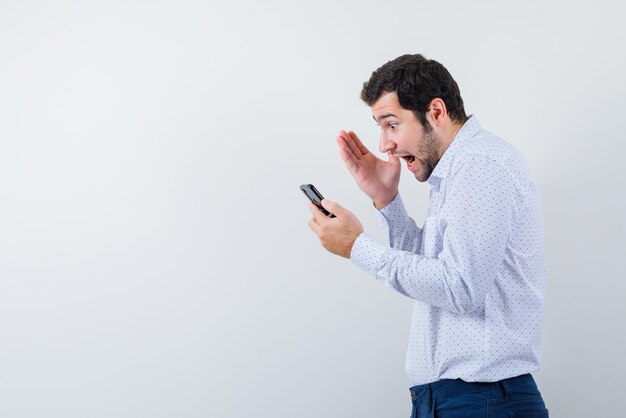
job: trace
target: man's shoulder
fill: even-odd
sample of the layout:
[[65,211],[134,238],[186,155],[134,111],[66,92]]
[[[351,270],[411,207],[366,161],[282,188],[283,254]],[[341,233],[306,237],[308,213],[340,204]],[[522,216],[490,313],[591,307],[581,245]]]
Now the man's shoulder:
[[461,161],[465,159],[471,159],[477,156],[482,156],[495,162],[502,163],[506,162],[510,158],[519,155],[517,151],[510,143],[486,130],[481,130],[473,137],[471,141],[468,141],[458,154],[457,159]]
[[482,129],[472,140],[467,142],[463,148],[459,151],[452,162],[451,173],[453,175],[463,167],[472,170],[503,170],[514,178],[517,183],[525,183],[531,180],[530,172],[522,155],[514,146],[500,137]]

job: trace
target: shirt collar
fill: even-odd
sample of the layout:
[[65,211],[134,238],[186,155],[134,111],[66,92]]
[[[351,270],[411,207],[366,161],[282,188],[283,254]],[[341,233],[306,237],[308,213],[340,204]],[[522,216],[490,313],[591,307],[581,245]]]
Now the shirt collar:
[[450,167],[453,161],[455,156],[474,136],[478,132],[482,129],[476,117],[471,115],[459,130],[437,164],[427,181],[431,186],[438,185],[441,179],[445,179],[450,171]]

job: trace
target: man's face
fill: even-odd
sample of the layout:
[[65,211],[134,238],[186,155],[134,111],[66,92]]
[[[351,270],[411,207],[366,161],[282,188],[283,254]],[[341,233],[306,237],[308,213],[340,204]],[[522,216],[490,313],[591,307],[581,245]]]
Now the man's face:
[[379,150],[405,160],[408,170],[412,172],[418,181],[423,182],[429,178],[440,158],[441,142],[432,128],[427,130],[422,125],[412,111],[401,107],[396,92],[389,92],[382,95],[372,106],[373,116],[381,130]]

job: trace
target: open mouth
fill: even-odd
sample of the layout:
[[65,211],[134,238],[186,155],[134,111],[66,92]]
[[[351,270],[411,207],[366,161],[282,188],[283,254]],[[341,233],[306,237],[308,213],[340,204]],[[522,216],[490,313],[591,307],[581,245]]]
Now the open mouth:
[[415,167],[415,157],[410,155],[405,156],[401,157],[406,161],[408,170],[412,172],[414,172],[413,171]]

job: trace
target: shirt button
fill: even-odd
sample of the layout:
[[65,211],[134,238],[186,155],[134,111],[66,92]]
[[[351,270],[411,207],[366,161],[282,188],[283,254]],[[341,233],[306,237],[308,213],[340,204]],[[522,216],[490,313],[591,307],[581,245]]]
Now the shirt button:
[[415,400],[416,398],[416,393],[412,391],[411,392],[411,396],[412,400]]

